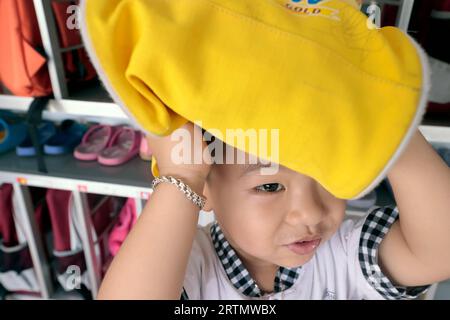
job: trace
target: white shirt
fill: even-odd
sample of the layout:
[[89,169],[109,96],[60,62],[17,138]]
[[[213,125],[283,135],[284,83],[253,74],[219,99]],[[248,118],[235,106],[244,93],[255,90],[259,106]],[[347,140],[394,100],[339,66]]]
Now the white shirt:
[[[384,299],[409,299],[414,298],[426,291],[429,287],[405,288],[396,288],[382,272],[377,263],[377,250],[380,242],[398,216],[398,210],[388,207],[374,207],[369,210],[367,215],[362,218],[346,219],[331,239],[319,246],[313,258],[301,267],[297,278],[291,287],[285,290],[257,297],[245,295],[229,278],[234,276],[230,270],[226,271],[223,263],[216,252],[211,234],[211,223],[204,227],[198,227],[187,268],[184,284],[184,289],[189,299],[217,299],[221,300],[238,299],[256,300],[267,299],[277,300],[282,299]],[[249,274],[243,265],[241,272]]]

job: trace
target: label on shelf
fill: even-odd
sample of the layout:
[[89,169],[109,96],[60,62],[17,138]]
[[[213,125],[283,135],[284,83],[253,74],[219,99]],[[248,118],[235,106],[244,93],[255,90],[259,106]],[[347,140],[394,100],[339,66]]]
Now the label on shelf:
[[22,177],[18,177],[17,180],[18,183],[22,185],[26,185],[28,184],[28,180],[26,178]]
[[77,188],[79,192],[84,192],[86,193],[88,189],[89,188],[85,185],[78,185]]

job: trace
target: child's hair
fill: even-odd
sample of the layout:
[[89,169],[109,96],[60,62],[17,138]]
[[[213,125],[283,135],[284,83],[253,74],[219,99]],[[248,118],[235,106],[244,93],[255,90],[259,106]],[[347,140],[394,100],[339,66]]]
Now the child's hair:
[[[215,142],[215,136],[211,135],[211,139],[209,140],[205,139],[205,132],[207,132],[203,127],[202,130],[202,138],[206,143],[208,147],[211,157],[214,157],[215,150],[213,149],[212,151],[210,145],[211,145],[214,140]],[[210,181],[211,170],[206,179],[206,181]],[[216,164],[213,162],[212,166],[214,166]]]
[[[216,156],[215,155],[215,150],[214,148],[211,152],[210,146],[216,139],[217,138],[209,133],[207,134],[211,136],[211,139],[209,141],[205,139],[204,139],[207,145],[210,150],[209,150],[212,157]],[[207,132],[208,131],[203,128],[202,129],[202,137],[205,137],[205,132]]]
[[[215,136],[212,136],[211,141],[206,141],[206,142],[208,146],[215,140]],[[207,129],[206,131],[203,127],[201,130],[202,130],[202,134],[203,138],[205,136],[205,132],[207,132]]]

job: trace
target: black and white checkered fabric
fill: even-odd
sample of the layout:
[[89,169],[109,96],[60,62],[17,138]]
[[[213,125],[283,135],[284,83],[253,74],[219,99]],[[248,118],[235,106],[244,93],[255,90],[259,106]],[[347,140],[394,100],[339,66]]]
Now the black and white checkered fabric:
[[[210,228],[212,240],[217,254],[229,279],[235,288],[243,294],[250,297],[262,297],[264,294],[253,279],[234,250],[226,239],[218,223],[216,221]],[[274,282],[274,293],[281,292],[291,287],[295,282],[298,277],[301,267],[293,268],[289,268],[279,267]]]
[[[251,297],[262,297],[264,294],[257,285],[234,250],[226,239],[217,221],[211,225],[210,232],[216,253],[229,279],[235,288],[244,295]],[[298,278],[301,267],[293,268],[289,268],[279,267],[274,280],[274,293],[281,292],[290,288]],[[189,300],[188,296],[184,288],[180,300]]]
[[364,275],[369,283],[386,299],[392,300],[405,299],[414,299],[426,292],[429,286],[413,287],[395,287],[392,283],[383,273],[378,263],[378,249],[380,244],[392,225],[399,217],[398,207],[386,206],[388,207],[373,207],[370,209],[363,226],[361,233],[359,247],[359,261]]
[[[372,287],[380,293],[383,298],[391,300],[405,299],[414,299],[428,290],[430,286],[410,287],[399,287],[394,285],[383,273],[378,263],[378,249],[380,244],[390,229],[393,223],[398,219],[399,215],[397,207],[386,206],[388,207],[373,207],[369,210],[363,225],[360,237],[358,257],[363,274]],[[210,231],[212,240],[217,254],[229,279],[236,289],[245,295],[251,297],[260,297],[264,294],[259,288],[256,283],[252,278],[240,259],[225,237],[217,222],[211,225]],[[274,292],[281,292],[291,287],[295,282],[299,275],[301,267],[290,269],[280,267],[276,275],[274,283]],[[181,299],[188,299],[187,293],[183,290]]]
[[189,300],[189,298],[184,288],[183,289],[182,293],[180,299],[181,300]]

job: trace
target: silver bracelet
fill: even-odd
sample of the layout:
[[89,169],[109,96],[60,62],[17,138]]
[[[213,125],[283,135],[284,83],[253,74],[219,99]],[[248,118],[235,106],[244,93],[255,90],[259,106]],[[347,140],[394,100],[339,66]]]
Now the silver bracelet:
[[175,185],[178,189],[184,193],[189,200],[190,200],[200,208],[200,210],[203,209],[206,200],[194,191],[187,185],[182,181],[179,179],[175,178],[171,176],[160,176],[162,177],[157,177],[153,179],[152,186],[154,190],[156,186],[162,182],[167,182]]

